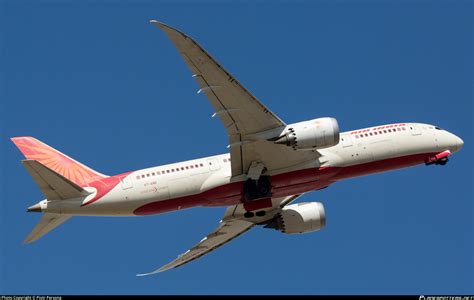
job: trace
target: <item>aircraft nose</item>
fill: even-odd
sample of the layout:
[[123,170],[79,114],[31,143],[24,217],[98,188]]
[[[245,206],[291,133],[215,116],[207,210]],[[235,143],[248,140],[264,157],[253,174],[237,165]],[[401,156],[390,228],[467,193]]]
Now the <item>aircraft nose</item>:
[[458,150],[460,150],[464,145],[464,141],[460,138],[457,136],[456,135],[457,145]]
[[464,145],[464,141],[460,138],[457,136],[453,134],[451,134],[451,138],[450,138],[453,149],[453,153],[455,151],[459,151]]

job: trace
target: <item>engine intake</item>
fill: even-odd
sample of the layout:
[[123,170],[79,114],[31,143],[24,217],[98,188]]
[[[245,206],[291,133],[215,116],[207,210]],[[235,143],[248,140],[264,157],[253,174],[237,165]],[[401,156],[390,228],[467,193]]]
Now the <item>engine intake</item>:
[[340,132],[338,123],[335,118],[325,117],[327,118],[320,118],[289,125],[283,134],[274,142],[277,144],[282,144],[291,147],[295,150],[312,150],[326,148],[339,144]]
[[318,231],[324,227],[326,222],[324,206],[319,202],[304,202],[296,204],[290,205],[283,207],[279,213],[264,227],[275,229],[287,234],[307,233],[308,232]]

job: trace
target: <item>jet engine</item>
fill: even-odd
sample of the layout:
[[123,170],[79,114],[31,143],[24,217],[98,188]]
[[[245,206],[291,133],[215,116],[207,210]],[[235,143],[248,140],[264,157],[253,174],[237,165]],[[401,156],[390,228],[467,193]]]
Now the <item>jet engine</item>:
[[291,147],[295,150],[312,150],[326,148],[339,144],[339,136],[340,132],[337,120],[334,118],[327,117],[325,118],[320,118],[288,125],[282,136],[281,134],[274,142],[278,144],[282,144]]
[[321,202],[304,202],[302,203],[294,204],[283,207],[274,219],[270,220],[265,227],[275,229],[287,234],[304,233],[321,230],[325,225],[326,220],[325,217],[325,211]]

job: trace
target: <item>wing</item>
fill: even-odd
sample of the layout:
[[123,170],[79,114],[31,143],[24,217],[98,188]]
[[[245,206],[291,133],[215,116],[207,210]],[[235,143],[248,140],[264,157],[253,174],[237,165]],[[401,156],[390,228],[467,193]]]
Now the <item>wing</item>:
[[192,248],[179,256],[173,261],[150,273],[139,274],[136,276],[144,276],[158,273],[181,266],[205,255],[229,242],[249,230],[257,224],[270,220],[275,216],[279,208],[284,206],[290,203],[302,195],[294,195],[294,196],[275,198],[272,199],[273,207],[266,209],[266,214],[262,217],[256,217],[245,219],[243,215],[245,211],[242,204],[228,207],[223,218],[220,222],[218,228],[204,238],[196,245]]
[[212,251],[251,229],[255,224],[245,221],[233,219],[235,220],[222,221],[217,229],[208,235],[192,248],[179,256],[175,260],[152,272],[144,274],[139,274],[136,276],[141,276],[150,275],[165,271],[174,268],[176,268],[192,261]]
[[230,134],[245,134],[263,131],[277,127],[287,125],[261,103],[215,60],[197,43],[191,38],[185,34],[169,26],[154,20],[150,21],[166,33],[179,51],[200,86],[199,93],[204,93],[209,99],[212,105],[216,111],[215,115],[219,117]]
[[[283,121],[266,107],[247,90],[194,40],[185,34],[169,26],[157,21],[150,21],[166,33],[178,50],[200,86],[199,93],[204,93],[215,110],[214,116],[218,116],[228,131],[231,157],[232,177],[246,174],[252,161],[258,161],[263,163],[269,172],[276,171],[293,166],[297,166],[302,163],[319,157],[318,153],[312,152],[297,152],[285,145],[276,145],[272,142],[267,141],[268,138],[273,138],[280,135],[286,125]],[[260,136],[260,139],[255,140],[255,136]]]

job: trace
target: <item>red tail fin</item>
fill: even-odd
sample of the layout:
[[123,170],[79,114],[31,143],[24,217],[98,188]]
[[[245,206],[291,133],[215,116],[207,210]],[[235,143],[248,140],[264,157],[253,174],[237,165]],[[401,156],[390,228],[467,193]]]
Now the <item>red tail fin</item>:
[[39,161],[39,162],[75,183],[81,186],[86,186],[91,182],[108,176],[99,173],[49,146],[32,137],[16,137],[11,139],[27,159]]

